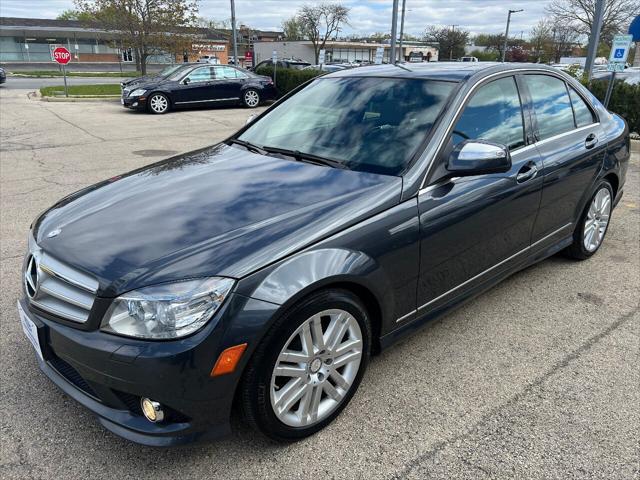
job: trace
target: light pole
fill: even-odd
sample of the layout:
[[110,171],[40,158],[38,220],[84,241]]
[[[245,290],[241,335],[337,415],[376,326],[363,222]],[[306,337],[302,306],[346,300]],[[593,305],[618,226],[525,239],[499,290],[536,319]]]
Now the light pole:
[[502,55],[502,62],[505,62],[506,50],[507,50],[508,38],[510,22],[510,18],[512,13],[516,13],[524,11],[522,10],[524,9],[521,9],[517,10],[509,10],[508,13],[508,17],[506,27],[505,38],[503,50]]
[[590,82],[592,78],[592,71],[599,41],[600,32],[602,26],[605,7],[605,0],[596,0],[595,11],[588,47],[588,51],[585,66],[585,71],[587,74],[588,82]]
[[238,67],[238,63],[237,40],[236,22],[235,13],[235,0],[231,0],[231,15],[232,27],[233,45],[234,65]]
[[392,13],[391,43],[390,48],[390,63],[395,64],[396,62],[396,48],[397,28],[397,24],[398,4],[399,0],[393,0]]
[[454,42],[454,37],[455,27],[460,26],[456,24],[452,24],[451,27],[452,27],[451,31],[452,33],[449,44],[450,42],[449,60],[452,61],[452,57]]
[[403,44],[404,22],[405,18],[406,0],[403,0],[402,4],[401,23],[400,31],[399,44],[400,60],[404,60]]

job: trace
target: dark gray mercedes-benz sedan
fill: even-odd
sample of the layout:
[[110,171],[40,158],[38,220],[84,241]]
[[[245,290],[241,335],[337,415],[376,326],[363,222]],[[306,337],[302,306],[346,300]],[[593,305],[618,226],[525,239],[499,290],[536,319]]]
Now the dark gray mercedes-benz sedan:
[[378,66],[339,71],[317,78],[275,104],[223,143],[172,158],[104,181],[62,199],[33,222],[23,269],[24,298],[18,305],[23,328],[34,347],[42,371],[65,392],[96,414],[103,426],[132,441],[152,445],[170,445],[219,436],[229,431],[229,415],[235,403],[253,427],[275,440],[290,441],[313,434],[335,419],[348,403],[362,379],[370,356],[515,272],[560,251],[576,259],[587,259],[601,247],[615,206],[622,196],[630,150],[628,129],[623,119],[609,112],[580,84],[557,70],[537,65],[434,63]]

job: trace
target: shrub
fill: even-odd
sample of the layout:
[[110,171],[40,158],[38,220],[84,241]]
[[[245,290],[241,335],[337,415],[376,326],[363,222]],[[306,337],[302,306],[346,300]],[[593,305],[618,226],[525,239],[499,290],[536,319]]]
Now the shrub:
[[[301,70],[286,68],[277,68],[275,82],[279,97],[282,96],[311,79],[323,73],[318,70],[308,69],[310,70]],[[274,76],[274,69],[271,67],[261,67],[256,72],[257,74],[271,77],[272,79]]]
[[[640,83],[632,85],[621,80],[616,80],[611,96],[608,108],[611,111],[623,117],[627,122],[631,132],[640,133]],[[589,90],[601,101],[605,101],[604,100],[608,86],[608,80],[592,80]]]

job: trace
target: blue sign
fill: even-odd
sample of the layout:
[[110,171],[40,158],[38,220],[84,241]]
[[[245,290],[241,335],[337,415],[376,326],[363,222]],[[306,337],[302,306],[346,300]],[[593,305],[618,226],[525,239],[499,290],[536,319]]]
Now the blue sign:
[[616,49],[614,55],[615,58],[623,58],[624,56],[625,49]]
[[640,15],[634,19],[630,25],[628,32],[630,34],[633,36],[633,41],[636,42],[640,42]]

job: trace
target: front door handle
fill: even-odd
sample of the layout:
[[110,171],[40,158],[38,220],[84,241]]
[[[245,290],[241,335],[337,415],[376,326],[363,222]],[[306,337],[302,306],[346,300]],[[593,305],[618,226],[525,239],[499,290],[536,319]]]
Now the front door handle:
[[598,143],[598,139],[596,135],[592,133],[587,136],[587,137],[585,141],[585,147],[586,149],[590,149],[594,147]]
[[538,168],[535,162],[531,161],[523,165],[516,176],[516,180],[518,183],[522,183],[532,179],[537,175]]

